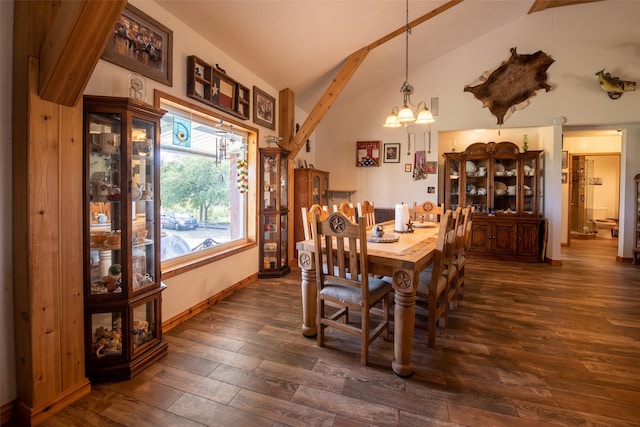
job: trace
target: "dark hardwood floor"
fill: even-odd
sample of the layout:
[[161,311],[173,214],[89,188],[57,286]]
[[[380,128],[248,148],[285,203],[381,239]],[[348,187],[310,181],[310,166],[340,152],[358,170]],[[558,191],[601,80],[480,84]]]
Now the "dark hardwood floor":
[[297,269],[283,279],[258,281],[165,334],[169,347],[169,355],[128,382],[94,385],[91,394],[46,421],[44,426],[363,426],[368,425],[393,426],[461,425],[468,426],[621,426],[640,425],[640,266],[616,263],[614,241],[572,241],[572,248],[563,248],[563,267],[473,259],[468,263],[465,295],[457,310],[451,313],[447,327],[438,331],[435,349],[428,349],[426,332],[416,330],[413,357],[415,372],[411,378],[401,379],[391,372],[392,343],[378,339],[371,347],[369,367],[360,366],[357,339],[329,331],[327,348],[317,348],[315,340],[301,336],[300,273]]

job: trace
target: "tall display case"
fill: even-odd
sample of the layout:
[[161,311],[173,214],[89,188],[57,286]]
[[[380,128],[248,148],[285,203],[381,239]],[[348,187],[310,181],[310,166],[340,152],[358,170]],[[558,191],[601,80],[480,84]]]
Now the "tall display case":
[[294,242],[304,240],[304,233],[301,209],[303,207],[308,208],[314,204],[324,206],[328,206],[329,202],[329,172],[308,168],[299,168],[294,170]]
[[161,294],[164,287],[160,280],[159,177],[159,142],[160,120],[165,112],[140,101],[124,98],[85,96],[84,101],[84,261],[85,268],[84,287],[86,374],[92,381],[128,379],[167,353],[167,344],[162,340],[161,319]]
[[640,174],[637,174],[634,178],[634,193],[635,191],[634,200],[635,204],[634,211],[634,245],[632,255],[633,253],[633,264],[636,264],[640,255]]
[[259,277],[281,277],[287,274],[290,270],[288,262],[288,188],[287,165],[288,151],[281,148],[259,148],[260,155],[259,164],[261,168],[259,190],[261,195],[260,200],[259,221],[260,233],[260,254]]
[[543,205],[543,151],[535,150],[521,152],[516,144],[509,142],[472,143],[464,152],[445,153],[444,203],[447,210],[472,205],[474,209],[473,226],[470,251],[519,260],[540,261],[546,223],[542,217]]

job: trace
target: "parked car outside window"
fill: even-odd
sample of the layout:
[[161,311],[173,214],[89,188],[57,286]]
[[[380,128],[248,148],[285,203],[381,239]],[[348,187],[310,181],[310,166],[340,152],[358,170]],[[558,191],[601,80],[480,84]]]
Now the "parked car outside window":
[[195,217],[188,213],[168,213],[161,216],[161,224],[162,228],[168,228],[178,230],[194,230],[198,228],[198,223]]

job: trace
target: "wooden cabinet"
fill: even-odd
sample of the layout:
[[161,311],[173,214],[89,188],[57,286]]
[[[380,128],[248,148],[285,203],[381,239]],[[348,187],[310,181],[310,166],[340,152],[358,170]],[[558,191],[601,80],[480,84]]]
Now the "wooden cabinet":
[[160,280],[159,175],[159,146],[160,120],[164,112],[140,101],[124,98],[84,96],[84,267],[84,291],[86,374],[92,381],[129,379],[167,353],[167,344],[162,340],[161,317],[161,294],[164,287]]
[[509,142],[472,143],[464,152],[444,153],[444,201],[446,210],[471,205],[475,208],[473,220],[470,252],[480,254],[489,254],[515,260],[540,261],[546,223],[542,217],[543,205],[543,151],[535,150],[521,152],[516,144]]
[[259,148],[260,154],[259,164],[261,168],[259,192],[261,194],[260,201],[259,219],[260,253],[259,277],[281,277],[287,274],[290,270],[288,262],[288,178],[287,159],[290,151],[279,148]]
[[328,194],[329,184],[329,172],[306,168],[294,169],[294,242],[304,240],[304,231],[301,210],[302,206],[308,208],[314,204],[318,204],[322,206],[328,206],[329,200]]
[[640,173],[634,177],[634,244],[632,253],[633,255],[633,264],[636,264],[640,255]]
[[227,74],[216,67],[214,67],[196,56],[189,56],[187,59],[187,96],[244,120],[248,119],[250,115],[250,89],[231,78]]

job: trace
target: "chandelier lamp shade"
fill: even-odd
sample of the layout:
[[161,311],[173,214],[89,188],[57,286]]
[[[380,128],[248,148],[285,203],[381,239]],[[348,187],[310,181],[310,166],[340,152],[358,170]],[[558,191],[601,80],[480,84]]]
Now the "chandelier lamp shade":
[[411,32],[411,28],[409,24],[408,0],[406,0],[406,21],[405,44],[405,80],[400,90],[403,95],[403,105],[400,109],[393,107],[390,115],[387,117],[383,126],[392,128],[404,125],[406,126],[410,123],[421,124],[426,124],[434,122],[433,116],[427,107],[426,102],[421,101],[417,104],[412,103],[410,97],[413,92],[413,86],[409,85],[408,78],[409,36]]

